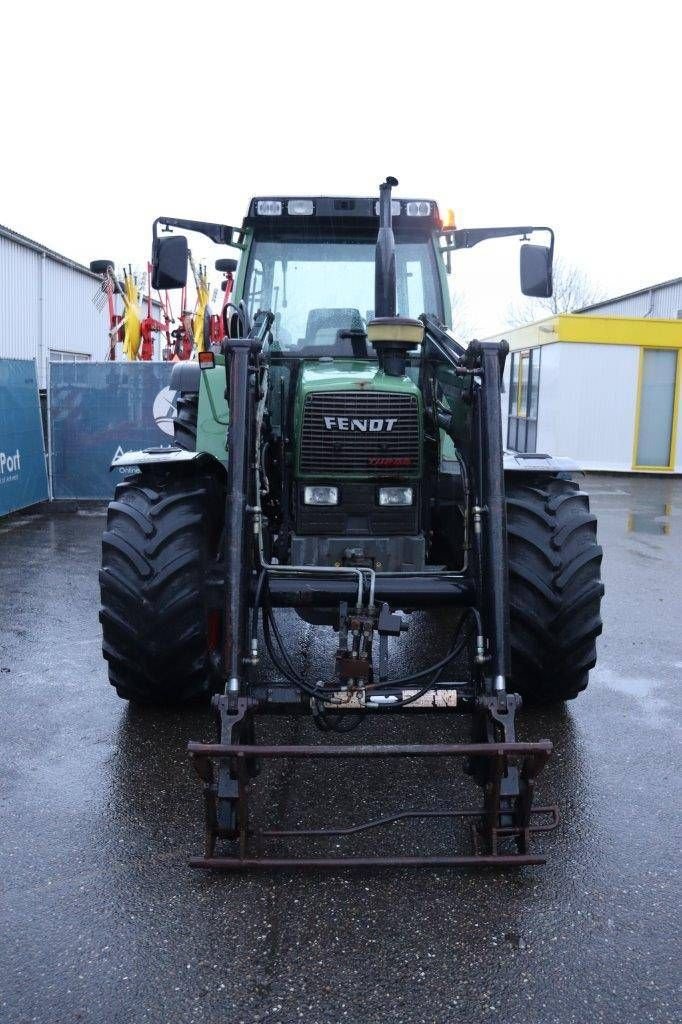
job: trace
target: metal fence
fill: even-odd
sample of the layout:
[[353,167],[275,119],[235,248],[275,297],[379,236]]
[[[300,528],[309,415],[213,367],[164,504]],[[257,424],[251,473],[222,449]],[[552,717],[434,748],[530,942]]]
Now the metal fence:
[[35,365],[35,360],[3,359],[0,363],[0,515],[30,506],[48,498],[48,486],[43,434]]
[[110,463],[117,453],[153,446],[163,446],[172,444],[175,393],[169,387],[172,364],[157,362],[51,363],[48,396],[49,442],[53,497],[57,499],[110,499],[123,471],[110,472]]

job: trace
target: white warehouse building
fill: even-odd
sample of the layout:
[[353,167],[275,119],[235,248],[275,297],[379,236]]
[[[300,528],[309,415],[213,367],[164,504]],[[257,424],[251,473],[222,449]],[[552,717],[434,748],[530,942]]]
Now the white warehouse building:
[[[105,361],[109,350],[108,317],[106,310],[92,302],[101,288],[101,278],[82,265],[0,224],[0,358],[35,359],[39,389],[47,386],[47,364],[51,361]],[[154,301],[154,315],[160,319],[160,305]],[[160,342],[157,337],[155,357],[160,358]]]
[[510,351],[505,370],[502,400],[503,440],[507,448],[521,452],[545,452],[575,459],[587,471],[682,473],[682,418],[679,414],[682,397],[682,277],[585,308],[573,314],[561,314],[497,335],[509,341]]
[[39,388],[46,388],[48,360],[105,360],[108,350],[108,327],[106,315],[92,301],[102,281],[87,268],[5,227],[0,226],[0,358],[35,358]]

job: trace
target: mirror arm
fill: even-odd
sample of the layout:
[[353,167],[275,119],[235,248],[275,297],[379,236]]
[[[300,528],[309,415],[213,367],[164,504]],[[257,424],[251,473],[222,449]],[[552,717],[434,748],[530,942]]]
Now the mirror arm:
[[554,231],[548,226],[514,226],[510,227],[484,228],[478,229],[446,229],[440,232],[441,236],[445,238],[447,244],[441,248],[441,252],[450,252],[454,250],[472,248],[480,242],[485,240],[498,238],[529,235],[537,231],[547,231],[550,235],[550,256],[553,257],[554,245]]
[[[216,244],[222,244],[244,250],[244,244],[239,240],[242,234],[241,230],[232,226],[188,219],[165,217],[159,217],[153,222],[153,237],[155,241],[158,236],[158,224],[170,227],[176,227],[203,234]],[[234,240],[235,232],[238,236],[238,240]]]

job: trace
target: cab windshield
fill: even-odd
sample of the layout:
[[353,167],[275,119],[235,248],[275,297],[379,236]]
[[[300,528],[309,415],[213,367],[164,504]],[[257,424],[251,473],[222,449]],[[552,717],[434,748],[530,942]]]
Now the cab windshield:
[[[280,241],[255,239],[251,249],[244,295],[251,319],[259,309],[269,309],[276,315],[273,330],[276,345],[283,351],[312,350],[334,346],[339,331],[362,331],[374,314],[374,271],[375,241],[350,239],[341,241],[303,240]],[[398,315],[416,318],[424,312],[442,316],[438,269],[431,239],[396,239],[396,293]]]

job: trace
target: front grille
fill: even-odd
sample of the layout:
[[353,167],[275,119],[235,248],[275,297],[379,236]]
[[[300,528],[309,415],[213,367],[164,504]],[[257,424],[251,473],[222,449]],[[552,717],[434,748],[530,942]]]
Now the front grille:
[[[418,470],[420,453],[419,407],[416,396],[390,392],[353,391],[349,392],[318,392],[307,395],[304,407],[300,448],[300,471],[305,474],[368,473],[387,475],[413,474]],[[386,429],[390,420],[394,420],[390,430]],[[332,420],[329,427],[325,420]]]

